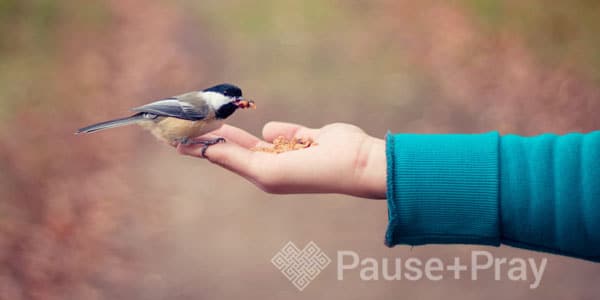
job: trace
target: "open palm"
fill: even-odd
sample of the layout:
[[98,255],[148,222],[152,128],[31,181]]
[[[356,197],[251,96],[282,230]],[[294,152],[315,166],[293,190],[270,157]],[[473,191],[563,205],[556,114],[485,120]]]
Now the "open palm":
[[[209,147],[205,154],[208,160],[243,176],[265,191],[271,193],[340,193],[369,198],[385,199],[385,180],[386,174],[385,145],[383,140],[371,137],[358,127],[349,124],[337,123],[327,125],[319,129],[312,129],[291,123],[271,122],[263,126],[263,141],[241,129],[227,125],[211,133],[211,135],[224,137],[228,142]],[[272,141],[280,135],[288,139],[303,138],[314,140],[318,144],[308,148],[276,154],[252,151],[251,148],[269,146]],[[178,151],[183,154],[202,157],[202,146],[190,146],[178,145]]]

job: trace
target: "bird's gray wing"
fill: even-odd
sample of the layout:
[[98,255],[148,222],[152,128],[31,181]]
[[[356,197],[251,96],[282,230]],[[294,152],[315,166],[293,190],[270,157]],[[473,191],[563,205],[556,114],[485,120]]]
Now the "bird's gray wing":
[[[157,101],[138,107],[132,109],[132,111],[149,113],[161,116],[175,117],[176,118],[196,121],[204,119],[208,116],[209,112],[208,107],[203,101],[195,101],[196,105],[193,105],[185,99],[192,97],[191,93],[175,97],[165,99]],[[193,97],[198,97],[194,95]]]

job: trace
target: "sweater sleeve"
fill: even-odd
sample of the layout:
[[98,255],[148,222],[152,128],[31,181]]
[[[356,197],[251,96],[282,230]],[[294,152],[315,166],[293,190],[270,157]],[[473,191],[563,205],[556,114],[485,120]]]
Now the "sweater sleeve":
[[483,134],[447,134],[443,135],[413,134],[387,135],[388,184],[387,190],[389,223],[386,235],[386,245],[391,246],[399,244],[419,245],[430,243],[461,243],[495,245],[505,244],[528,249],[561,254],[600,262],[600,132],[559,136],[548,134],[532,137],[509,135],[501,137],[495,132]]

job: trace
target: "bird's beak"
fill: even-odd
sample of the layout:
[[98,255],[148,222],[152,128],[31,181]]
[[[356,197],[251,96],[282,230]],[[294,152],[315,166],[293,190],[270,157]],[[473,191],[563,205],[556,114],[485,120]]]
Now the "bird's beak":
[[237,98],[235,102],[239,109],[240,108],[244,109],[249,108],[251,108],[255,109],[256,107],[255,103],[251,100],[247,100],[243,98]]

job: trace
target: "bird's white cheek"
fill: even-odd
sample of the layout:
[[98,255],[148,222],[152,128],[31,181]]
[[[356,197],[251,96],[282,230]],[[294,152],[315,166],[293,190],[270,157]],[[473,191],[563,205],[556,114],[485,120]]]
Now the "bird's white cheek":
[[204,98],[209,105],[214,109],[217,109],[223,105],[230,102],[232,100],[231,99],[219,93],[213,92],[200,92],[199,96]]

